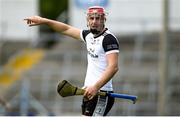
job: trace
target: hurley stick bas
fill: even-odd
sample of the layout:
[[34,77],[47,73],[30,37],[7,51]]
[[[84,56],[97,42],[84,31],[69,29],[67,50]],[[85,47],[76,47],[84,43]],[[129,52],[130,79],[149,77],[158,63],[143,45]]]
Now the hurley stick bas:
[[[85,91],[84,89],[74,86],[67,81],[65,80],[64,80],[60,82],[57,87],[57,91],[60,96],[65,97],[79,95],[83,95]],[[118,98],[125,99],[133,101],[134,105],[135,104],[137,100],[137,96],[125,94],[115,93],[100,92],[99,91],[97,95],[105,96],[108,95],[108,96]]]

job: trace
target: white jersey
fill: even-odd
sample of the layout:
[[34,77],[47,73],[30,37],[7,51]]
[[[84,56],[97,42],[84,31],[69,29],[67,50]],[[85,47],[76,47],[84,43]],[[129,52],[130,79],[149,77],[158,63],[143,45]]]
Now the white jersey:
[[[119,51],[119,43],[116,37],[107,29],[106,30],[96,37],[94,37],[92,33],[91,34],[89,30],[82,30],[81,33],[81,39],[86,43],[87,51],[88,64],[87,69],[86,76],[84,84],[84,86],[88,86],[93,84],[97,82],[101,76],[102,74],[105,70],[107,66],[106,54],[113,53],[118,53]],[[112,80],[112,79],[102,87],[101,90],[109,91],[113,91]]]

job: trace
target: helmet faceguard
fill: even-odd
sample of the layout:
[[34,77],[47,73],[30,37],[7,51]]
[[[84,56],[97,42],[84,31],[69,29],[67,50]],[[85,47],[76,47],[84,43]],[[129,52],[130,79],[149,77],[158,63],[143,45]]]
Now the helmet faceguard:
[[[87,13],[87,26],[88,26],[90,31],[94,34],[98,34],[104,29],[105,25],[106,16],[105,18],[106,14],[104,8],[99,6],[92,6],[94,7],[89,7]],[[91,20],[94,19],[94,18],[98,20],[96,23],[98,24],[92,24]]]

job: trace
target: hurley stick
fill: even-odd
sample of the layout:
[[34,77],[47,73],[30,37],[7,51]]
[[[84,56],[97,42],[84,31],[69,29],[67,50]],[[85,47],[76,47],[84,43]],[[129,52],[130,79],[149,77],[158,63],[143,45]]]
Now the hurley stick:
[[[74,86],[67,81],[65,80],[64,80],[58,84],[57,91],[59,94],[60,95],[63,97],[72,96],[79,95],[83,95],[85,91],[85,90],[78,87]],[[118,98],[125,99],[133,101],[134,105],[137,100],[137,96],[125,94],[113,93],[102,92],[98,92],[97,96],[98,95],[104,96],[109,95],[107,96]]]

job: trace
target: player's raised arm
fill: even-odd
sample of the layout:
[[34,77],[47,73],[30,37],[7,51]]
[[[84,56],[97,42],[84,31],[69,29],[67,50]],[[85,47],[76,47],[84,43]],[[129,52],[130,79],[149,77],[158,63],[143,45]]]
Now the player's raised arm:
[[35,26],[43,24],[50,26],[51,28],[60,33],[71,37],[76,39],[80,39],[80,29],[76,28],[64,23],[57,21],[45,18],[43,18],[39,16],[31,16],[33,17],[28,17],[24,19],[29,26]]

